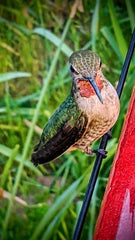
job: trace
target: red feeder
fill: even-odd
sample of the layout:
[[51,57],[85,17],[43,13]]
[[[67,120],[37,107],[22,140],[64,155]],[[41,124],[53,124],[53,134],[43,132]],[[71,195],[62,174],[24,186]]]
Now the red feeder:
[[135,240],[135,87],[134,87],[127,114],[122,131],[120,138],[119,143],[111,171],[108,183],[106,189],[98,219],[94,235],[93,240]]

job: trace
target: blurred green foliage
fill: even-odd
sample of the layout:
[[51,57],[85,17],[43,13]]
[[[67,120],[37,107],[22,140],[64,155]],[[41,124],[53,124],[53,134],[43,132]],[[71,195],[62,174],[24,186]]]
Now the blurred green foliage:
[[[71,238],[87,186],[89,178],[93,165],[95,157],[89,157],[79,151],[75,151],[70,153],[66,153],[61,157],[48,165],[36,168],[31,164],[30,159],[33,147],[39,141],[40,129],[33,126],[42,128],[46,124],[51,115],[66,97],[70,91],[71,85],[71,79],[68,68],[68,58],[73,51],[83,48],[95,50],[102,59],[104,75],[116,86],[118,81],[121,70],[130,40],[135,20],[135,6],[131,0],[119,1],[112,0],[104,1],[93,1],[89,0],[83,1],[83,12],[77,11],[75,16],[70,22],[69,17],[74,1],[61,0],[49,1],[50,0],[14,1],[6,0],[0,2],[0,23],[1,27],[0,36],[0,128],[0,182],[2,187],[12,195],[9,201],[4,198],[0,200],[0,239],[49,239],[55,239],[67,240]],[[93,232],[111,165],[116,149],[119,137],[131,94],[134,81],[135,71],[135,57],[133,57],[128,74],[124,90],[121,99],[121,110],[119,118],[113,129],[113,137],[108,144],[108,156],[103,162],[90,207],[82,235],[80,239],[92,239]],[[14,194],[27,202],[27,207],[13,201]],[[65,35],[64,44],[60,46],[61,39],[64,29]],[[97,148],[99,144],[98,140],[92,147]]]

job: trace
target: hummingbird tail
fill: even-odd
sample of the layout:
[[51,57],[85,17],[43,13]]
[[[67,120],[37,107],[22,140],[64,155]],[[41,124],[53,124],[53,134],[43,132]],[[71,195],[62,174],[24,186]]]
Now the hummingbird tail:
[[37,166],[39,165],[37,164],[43,164],[47,162],[44,156],[43,152],[43,150],[41,155],[39,152],[34,152],[31,157],[31,163],[32,161],[34,165]]
[[38,158],[36,156],[34,152],[31,157],[31,163],[32,161],[34,165],[37,166],[38,166],[39,162]]

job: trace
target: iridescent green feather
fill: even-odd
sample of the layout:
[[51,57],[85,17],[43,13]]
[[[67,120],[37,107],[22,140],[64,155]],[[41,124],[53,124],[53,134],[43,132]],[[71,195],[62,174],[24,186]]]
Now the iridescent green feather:
[[43,132],[41,138],[41,143],[40,141],[41,146],[44,145],[59,132],[65,123],[66,123],[67,121],[70,126],[74,126],[75,123],[78,118],[81,114],[81,112],[78,108],[76,104],[72,95],[72,93],[71,92],[64,102],[60,105],[52,116],[49,120],[46,126],[44,127]]

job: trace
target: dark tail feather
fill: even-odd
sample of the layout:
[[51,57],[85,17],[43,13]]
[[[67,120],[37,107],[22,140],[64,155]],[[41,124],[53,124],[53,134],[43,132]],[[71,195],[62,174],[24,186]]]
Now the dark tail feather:
[[31,157],[31,163],[32,161],[34,165],[37,166],[38,166],[39,162],[38,158],[34,155],[36,154],[34,152]]
[[34,165],[37,166],[39,165],[37,164],[41,164],[45,163],[45,159],[43,155],[42,155],[38,152],[36,152],[32,154],[31,159],[31,163],[32,161]]
[[[38,166],[38,164],[43,164],[48,163],[53,160],[57,158],[64,153],[67,148],[65,148],[65,146],[68,146],[66,145],[65,144],[63,148],[56,146],[56,144],[55,144],[54,145],[52,140],[51,142],[49,142],[44,145],[41,144],[41,142],[34,147],[34,151],[31,157],[31,161],[33,162],[35,166]],[[55,143],[55,141],[54,142]]]

